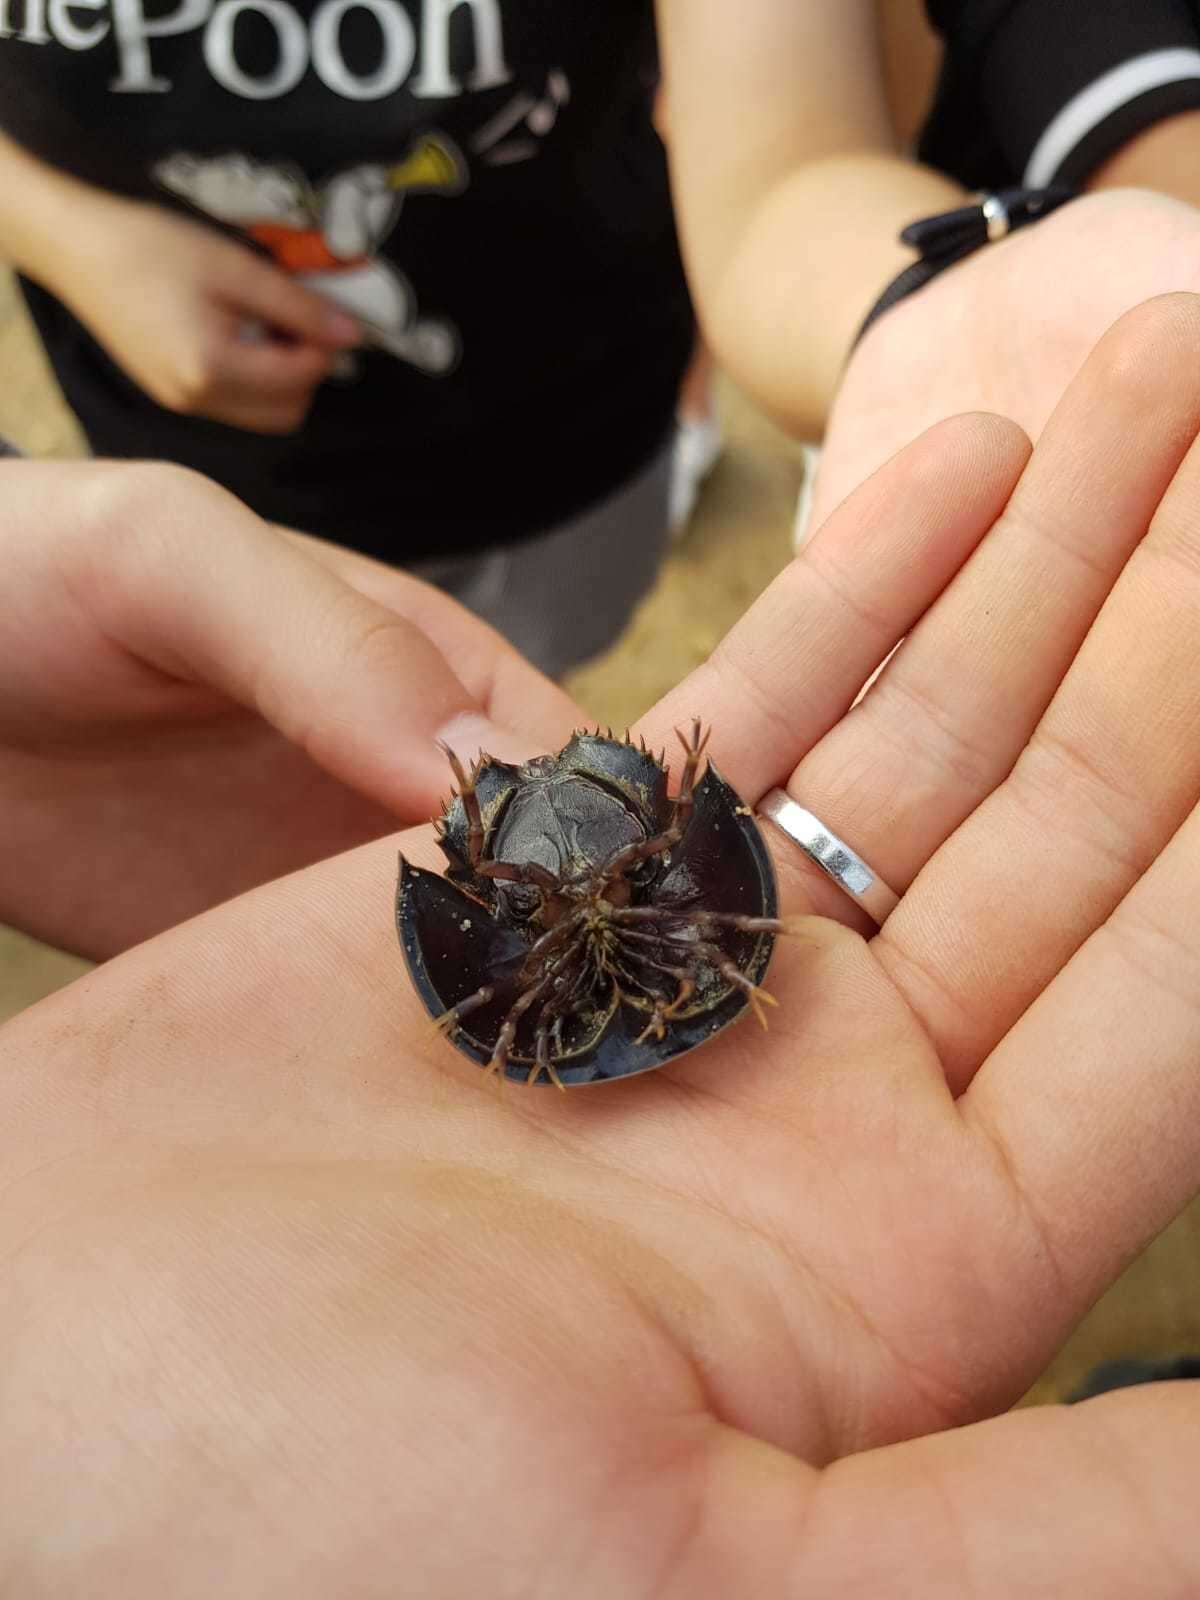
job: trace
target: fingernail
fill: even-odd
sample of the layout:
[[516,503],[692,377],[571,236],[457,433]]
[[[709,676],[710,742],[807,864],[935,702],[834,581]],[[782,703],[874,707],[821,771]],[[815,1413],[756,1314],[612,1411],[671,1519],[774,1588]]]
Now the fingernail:
[[361,342],[362,335],[359,323],[341,311],[331,310],[326,314],[325,323],[330,338],[340,343],[348,345]]
[[450,719],[435,735],[435,744],[445,744],[464,763],[473,761],[481,754],[490,755],[500,760],[518,764],[541,751],[535,741],[510,729],[502,728],[481,714],[466,711]]

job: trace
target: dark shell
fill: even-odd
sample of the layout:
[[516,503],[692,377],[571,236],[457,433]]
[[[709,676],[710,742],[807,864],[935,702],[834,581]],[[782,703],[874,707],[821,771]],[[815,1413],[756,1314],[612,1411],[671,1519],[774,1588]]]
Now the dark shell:
[[[536,758],[518,767],[482,756],[475,780],[491,860],[535,860],[553,870],[572,854],[571,842],[562,836],[564,827],[576,823],[575,853],[582,849],[599,860],[606,846],[659,831],[670,815],[666,768],[648,752],[622,741],[580,732],[558,754]],[[466,862],[467,819],[461,797],[455,796],[442,819],[441,847],[448,860],[448,875],[453,882],[470,882],[490,905],[495,899],[495,884],[475,879]],[[636,829],[622,829],[621,814],[626,812]],[[587,837],[587,820],[591,820],[593,837]],[[581,824],[585,837],[577,838]]]
[[[540,757],[518,768],[483,757],[474,779],[485,831],[483,861],[534,862],[555,873],[583,864],[600,867],[621,846],[660,834],[673,814],[665,767],[649,753],[624,742],[594,734],[577,734],[557,756]],[[514,986],[535,934],[514,922],[505,892],[513,887],[477,875],[468,864],[467,812],[457,796],[442,818],[441,844],[449,865],[446,879],[401,860],[396,912],[399,935],[411,976],[430,1014],[437,1017],[488,984],[501,988],[498,997],[461,1019],[452,1043],[481,1065],[489,1062],[502,1024],[519,988]],[[770,856],[751,813],[710,764],[695,788],[693,809],[682,839],[669,853],[638,864],[627,876],[632,904],[768,917],[776,916],[776,892]],[[603,995],[566,1023],[552,1057],[558,1076],[566,1086],[623,1077],[655,1068],[710,1039],[744,1011],[749,998],[700,958],[698,990],[668,1023],[663,1037],[636,1042],[648,1023],[646,1003],[615,1003]],[[774,934],[724,928],[712,938],[752,984],[762,981],[773,949]],[[505,1074],[524,1083],[533,1060],[529,1029],[522,1023]]]

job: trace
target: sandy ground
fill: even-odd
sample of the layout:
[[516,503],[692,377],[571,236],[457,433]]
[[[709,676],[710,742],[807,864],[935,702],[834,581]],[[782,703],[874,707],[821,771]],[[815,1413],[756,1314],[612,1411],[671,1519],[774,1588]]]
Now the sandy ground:
[[[788,559],[790,521],[802,470],[797,449],[732,393],[723,396],[729,447],[708,485],[689,533],[670,559],[657,588],[642,606],[624,637],[608,655],[576,674],[570,687],[598,722],[623,728],[702,658]],[[1195,1206],[1146,1252],[1090,1314],[1063,1353],[1031,1393],[1031,1400],[1053,1400],[1064,1396],[1096,1362],[1127,1355],[1161,1355],[1200,1350],[1200,1206]],[[41,361],[7,280],[0,273],[0,431],[37,455],[70,455],[78,450],[78,439]],[[83,963],[0,929],[0,1018],[14,1013],[79,975]]]

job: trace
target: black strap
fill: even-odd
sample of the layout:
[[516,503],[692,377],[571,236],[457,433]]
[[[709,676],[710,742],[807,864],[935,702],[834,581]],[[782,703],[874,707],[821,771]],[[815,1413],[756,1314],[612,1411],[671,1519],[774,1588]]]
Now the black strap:
[[946,269],[991,242],[1044,217],[1076,195],[1076,189],[1057,184],[1043,189],[1013,188],[990,193],[977,202],[913,222],[900,233],[901,242],[917,250],[919,258],[889,283],[860,326],[851,349],[855,348],[871,325],[895,304],[914,293]]

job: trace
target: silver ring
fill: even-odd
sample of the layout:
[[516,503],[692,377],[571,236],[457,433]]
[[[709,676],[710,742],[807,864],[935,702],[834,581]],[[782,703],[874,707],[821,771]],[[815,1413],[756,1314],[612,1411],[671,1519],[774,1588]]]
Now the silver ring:
[[982,214],[987,226],[987,237],[989,242],[997,242],[1009,233],[1011,224],[1008,211],[998,196],[994,194],[988,194],[983,199],[981,204]]
[[770,820],[785,834],[880,926],[899,903],[899,896],[842,840],[835,835],[813,814],[794,801],[783,791],[777,788],[770,791],[759,804],[759,813]]

